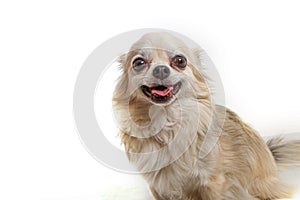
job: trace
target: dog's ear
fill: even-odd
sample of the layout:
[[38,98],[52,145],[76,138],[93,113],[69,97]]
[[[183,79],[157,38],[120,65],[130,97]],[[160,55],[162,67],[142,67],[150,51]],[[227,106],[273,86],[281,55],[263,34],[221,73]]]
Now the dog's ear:
[[118,59],[116,60],[121,64],[125,64],[127,56],[127,54],[123,53],[125,54],[120,55]]
[[202,57],[203,53],[205,53],[202,49],[198,48],[195,48],[191,50],[192,52],[192,58],[194,62],[194,65],[197,65],[194,67],[196,67],[200,70],[201,67],[202,69]]
[[203,52],[203,50],[199,48],[193,48],[195,49],[191,49],[191,54],[190,52],[191,59],[192,71],[194,75],[194,76],[197,80],[201,82],[205,82],[205,78],[203,72],[203,67],[202,58],[201,56]]
[[126,98],[129,97],[125,94],[127,94],[128,80],[128,74],[126,73],[127,57],[128,55],[125,53],[119,56],[116,61],[119,63],[118,68],[121,72],[121,76],[119,77],[118,82],[116,88],[114,92],[113,101],[116,102],[126,102]]
[[195,48],[193,49],[192,50],[192,54],[193,58],[192,58],[195,66],[194,66],[205,80],[207,81],[205,82],[213,82],[216,77],[218,78],[218,74],[215,70],[214,65],[211,60],[203,49],[199,48]]
[[127,59],[127,54],[125,53],[121,55],[117,58],[117,62],[119,63],[119,71],[120,69],[123,73],[126,65]]

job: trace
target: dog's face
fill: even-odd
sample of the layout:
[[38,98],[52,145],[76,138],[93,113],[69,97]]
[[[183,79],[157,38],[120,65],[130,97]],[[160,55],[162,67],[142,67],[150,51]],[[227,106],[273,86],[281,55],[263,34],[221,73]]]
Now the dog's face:
[[205,84],[203,79],[195,66],[198,63],[192,51],[188,49],[184,43],[177,38],[167,33],[150,33],[145,35],[133,45],[128,54],[124,55],[121,59],[121,63],[124,71],[123,78],[128,80],[120,81],[127,85],[126,87],[120,86],[127,90],[127,96],[129,93],[132,97],[136,97],[147,101],[153,104],[157,104],[165,106],[169,105],[178,98],[196,98],[208,88],[204,89],[200,92],[194,90],[199,90],[199,83]]
[[[201,71],[201,62],[198,50],[194,50],[189,48],[179,39],[167,33],[150,33],[145,35],[135,43],[132,46],[129,52],[121,57],[119,61],[123,72],[115,89],[113,100],[113,110],[120,129],[120,134],[125,145],[128,156],[138,167],[140,171],[145,172],[164,165],[169,161],[165,156],[165,150],[171,154],[170,160],[178,158],[194,140],[197,135],[205,135],[212,119],[212,107],[209,90]],[[127,152],[142,153],[149,153],[147,158],[134,155]],[[131,143],[142,138],[145,143],[135,145]],[[163,145],[167,149],[160,150]]]
[[185,55],[181,52],[169,52],[165,50],[155,49],[149,49],[142,49],[134,53],[136,54],[131,58],[131,66],[130,66],[132,75],[135,76],[134,82],[135,80],[138,83],[142,83],[139,88],[142,92],[145,97],[154,103],[161,104],[167,104],[173,101],[175,97],[180,91],[182,84],[183,73],[187,67],[187,59]]

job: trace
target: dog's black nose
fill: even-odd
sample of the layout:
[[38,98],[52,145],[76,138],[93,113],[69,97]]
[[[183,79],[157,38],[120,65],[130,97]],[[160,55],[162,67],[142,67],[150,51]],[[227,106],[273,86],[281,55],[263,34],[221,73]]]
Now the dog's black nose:
[[170,70],[167,66],[163,65],[158,65],[160,66],[156,66],[153,71],[153,73],[152,71],[154,77],[162,80],[166,78],[170,75]]

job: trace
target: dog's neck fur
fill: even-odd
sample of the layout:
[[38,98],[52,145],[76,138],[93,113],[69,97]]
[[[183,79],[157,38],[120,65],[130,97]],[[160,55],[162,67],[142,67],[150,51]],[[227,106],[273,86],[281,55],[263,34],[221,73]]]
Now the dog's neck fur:
[[[212,116],[212,109],[209,99],[194,99],[192,100],[189,98],[177,100],[171,104],[162,108],[161,106],[154,106],[152,112],[154,117],[150,118],[149,113],[149,109],[154,105],[146,100],[133,97],[129,103],[129,110],[128,106],[117,103],[118,107],[116,109],[121,120],[121,137],[126,149],[129,159],[137,168],[143,172],[150,168],[151,165],[156,165],[162,163],[166,163],[179,155],[179,151],[193,153],[189,150],[185,149],[193,143],[193,140],[202,141],[204,138]],[[145,160],[139,156],[135,156],[131,153],[150,153],[163,148],[167,149],[157,156],[153,155],[150,160]],[[173,141],[178,134],[186,134],[183,140],[178,140],[176,144],[176,148],[167,148],[168,144]],[[153,136],[145,135],[146,134],[152,133],[153,127],[160,127],[160,122],[164,121],[164,117],[166,118],[165,122],[160,130],[155,134]],[[136,125],[143,127],[139,136],[145,138],[134,137],[136,136],[131,133],[136,131]],[[192,165],[193,161],[189,160],[185,160],[186,164]],[[153,125],[147,126],[150,122],[152,120]],[[192,149],[195,154],[199,150]],[[196,149],[201,147],[192,147]]]
[[[211,163],[216,161],[209,156],[206,160],[199,161],[197,155],[200,151],[201,145],[199,146],[203,141],[212,117],[212,110],[210,101],[201,99],[201,101],[195,100],[184,99],[179,102],[175,101],[170,105],[165,107],[167,119],[165,126],[154,136],[147,138],[138,138],[131,135],[130,131],[131,123],[127,120],[129,112],[124,110],[124,121],[128,121],[128,124],[122,124],[127,127],[127,132],[121,132],[121,137],[126,149],[127,154],[129,159],[141,172],[145,172],[152,168],[156,168],[161,163],[173,163],[165,166],[162,169],[156,170],[143,174],[150,186],[155,185],[156,190],[161,190],[178,191],[178,188],[181,188],[187,176],[200,177],[201,184],[205,185],[208,181],[211,172],[205,168],[201,169],[194,167],[197,162],[203,162],[203,166],[208,165],[212,166]],[[148,110],[152,104],[145,104],[141,102],[138,103],[138,99],[134,99],[131,106],[135,106],[131,110],[130,116],[135,122],[146,125],[149,121],[145,122],[144,120],[151,120],[148,114]],[[131,153],[147,153],[156,151],[165,147],[167,147],[161,154],[155,154],[147,158],[136,156]],[[176,148],[168,148],[169,143],[173,141],[177,134],[187,134],[181,142],[177,142]],[[161,181],[172,172],[176,172],[177,175],[173,177],[181,180],[168,181],[168,186],[165,181]],[[185,151],[182,155],[173,162],[172,160],[174,156],[178,156],[178,151]],[[159,116],[155,120],[160,121],[164,113],[159,113],[155,116]],[[158,175],[163,171],[165,172],[164,176]],[[181,111],[177,108],[181,106],[182,107]],[[160,181],[163,185],[157,185]]]

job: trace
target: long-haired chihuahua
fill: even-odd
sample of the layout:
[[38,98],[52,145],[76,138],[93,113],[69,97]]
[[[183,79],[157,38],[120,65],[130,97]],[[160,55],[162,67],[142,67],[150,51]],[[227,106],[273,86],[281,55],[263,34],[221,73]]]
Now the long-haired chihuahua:
[[133,44],[129,52],[121,56],[119,60],[122,70],[122,74],[116,87],[113,98],[113,106],[118,118],[120,133],[129,161],[134,164],[146,180],[155,199],[160,200],[178,199],[187,200],[243,200],[254,199],[267,200],[292,197],[293,189],[281,181],[278,176],[279,171],[285,167],[292,166],[300,163],[300,141],[286,141],[281,138],[274,138],[266,142],[248,125],[241,120],[234,112],[213,102],[205,76],[201,71],[202,62],[199,56],[200,49],[191,49],[181,40],[168,32],[154,32],[146,34]]

